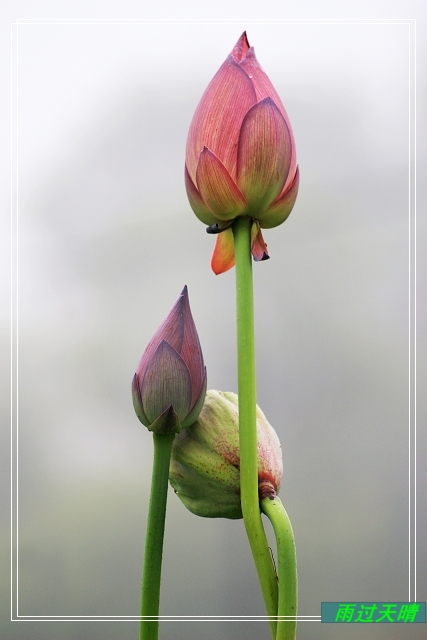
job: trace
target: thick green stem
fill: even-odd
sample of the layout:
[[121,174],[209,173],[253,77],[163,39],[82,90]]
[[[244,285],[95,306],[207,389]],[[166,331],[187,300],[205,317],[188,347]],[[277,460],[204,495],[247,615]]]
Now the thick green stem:
[[[268,615],[275,618],[277,614],[278,591],[275,573],[267,540],[261,519],[258,492],[258,465],[256,415],[256,392],[253,291],[251,248],[251,219],[238,216],[233,225],[236,267],[237,346],[239,417],[241,504],[245,527],[254,559]],[[276,634],[276,619],[271,619],[270,628],[274,639]]]
[[290,520],[283,505],[278,497],[271,499],[267,497],[261,501],[261,509],[270,520],[272,524],[275,535],[277,545],[279,589],[278,604],[278,618],[276,640],[292,640],[296,639],[297,593],[297,577],[296,554],[294,536]]
[[147,524],[142,582],[140,640],[157,640],[159,623],[156,619],[144,620],[144,617],[154,618],[159,616],[159,610],[161,571],[165,520],[168,485],[169,469],[172,446],[175,434],[161,434],[153,433],[154,454],[150,500]]

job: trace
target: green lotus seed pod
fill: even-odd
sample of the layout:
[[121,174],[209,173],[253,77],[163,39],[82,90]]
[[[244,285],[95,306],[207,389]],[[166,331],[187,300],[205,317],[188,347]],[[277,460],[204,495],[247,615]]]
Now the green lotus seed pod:
[[[196,422],[176,436],[173,445],[169,477],[171,485],[185,506],[194,514],[205,517],[223,517],[233,519],[242,518],[240,499],[240,468],[238,414],[238,396],[231,392],[208,390],[203,408]],[[276,433],[265,417],[261,410],[257,405],[258,484],[260,496],[275,495],[279,490],[283,469],[280,443]]]

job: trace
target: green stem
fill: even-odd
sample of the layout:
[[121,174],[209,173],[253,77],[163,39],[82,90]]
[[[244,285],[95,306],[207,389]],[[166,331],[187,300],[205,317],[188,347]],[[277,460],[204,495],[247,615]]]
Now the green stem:
[[[258,494],[258,465],[256,415],[256,386],[255,363],[253,287],[251,249],[251,233],[252,219],[238,216],[233,225],[236,267],[237,348],[240,457],[240,479],[242,511],[246,530],[256,567],[268,616],[276,617],[278,597],[277,583],[268,543],[261,519]],[[270,627],[274,639],[276,634],[276,619],[271,619]]]
[[154,618],[159,616],[159,610],[161,571],[165,520],[168,485],[169,469],[172,446],[175,434],[161,434],[153,433],[154,454],[150,500],[147,524],[142,582],[140,640],[158,640],[159,620],[144,620],[144,617]]
[[[275,534],[277,546],[279,591],[278,602],[278,619],[276,640],[292,640],[296,639],[297,591],[297,577],[296,554],[294,536],[290,520],[282,503],[278,497],[271,499],[267,497],[261,501],[261,509],[270,520]],[[287,616],[289,619],[279,619]]]

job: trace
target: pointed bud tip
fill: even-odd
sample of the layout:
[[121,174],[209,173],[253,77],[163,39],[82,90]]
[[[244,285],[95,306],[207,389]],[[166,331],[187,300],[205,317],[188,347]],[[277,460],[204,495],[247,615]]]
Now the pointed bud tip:
[[248,40],[246,31],[245,30],[239,38],[230,55],[236,63],[240,63],[245,57],[250,47]]

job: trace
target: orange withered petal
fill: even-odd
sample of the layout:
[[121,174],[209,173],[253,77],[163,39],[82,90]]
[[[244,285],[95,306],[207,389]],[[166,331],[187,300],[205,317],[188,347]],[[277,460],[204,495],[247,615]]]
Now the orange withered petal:
[[233,233],[231,228],[229,228],[217,235],[215,247],[211,259],[211,267],[215,274],[217,275],[225,272],[233,267],[235,263],[234,242]]

